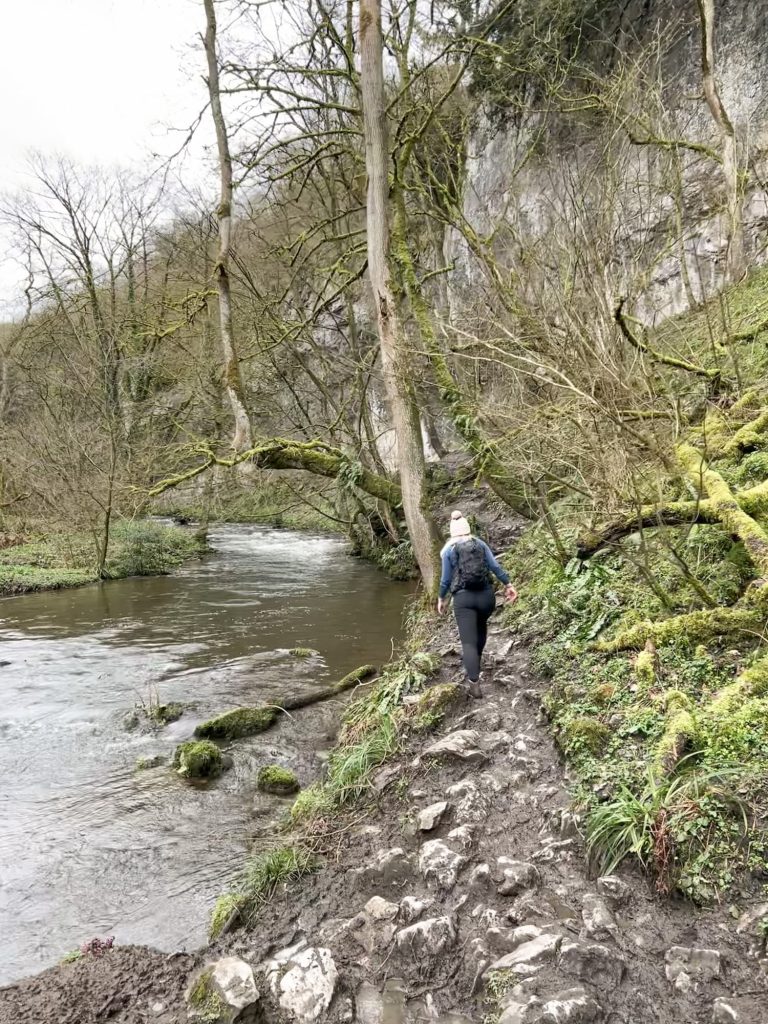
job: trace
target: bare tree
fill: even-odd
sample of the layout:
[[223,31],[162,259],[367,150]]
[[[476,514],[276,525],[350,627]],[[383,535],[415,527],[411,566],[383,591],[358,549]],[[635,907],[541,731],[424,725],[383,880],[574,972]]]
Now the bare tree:
[[220,184],[220,200],[217,212],[219,232],[219,251],[214,270],[218,289],[220,332],[224,363],[225,384],[234,419],[233,449],[240,451],[250,447],[252,440],[251,423],[245,406],[243,382],[235,343],[229,269],[232,227],[233,175],[227,128],[221,104],[217,47],[217,27],[213,0],[204,0],[206,16],[206,31],[203,39],[208,67],[207,86],[216,135],[219,162]]
[[425,505],[425,461],[420,422],[412,388],[406,339],[393,290],[389,263],[390,221],[388,171],[389,151],[383,69],[383,51],[380,0],[361,0],[359,19],[361,66],[360,81],[363,107],[366,165],[368,177],[367,215],[368,269],[374,297],[385,385],[398,445],[398,459],[404,510],[414,552],[426,587],[430,591],[435,588],[437,539],[435,527]]

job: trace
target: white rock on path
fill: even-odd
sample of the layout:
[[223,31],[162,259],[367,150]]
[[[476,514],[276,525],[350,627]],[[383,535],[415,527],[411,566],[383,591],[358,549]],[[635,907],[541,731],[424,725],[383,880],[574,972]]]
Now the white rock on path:
[[[217,993],[226,1006],[226,1010],[221,1013],[221,1021],[235,1021],[243,1009],[256,1003],[260,997],[256,985],[252,968],[244,961],[238,957],[228,956],[206,966],[194,976],[187,990],[187,1001],[190,1002],[191,993],[198,987],[201,980],[205,979],[207,990]],[[196,1008],[192,1003],[189,1014],[191,1020],[202,1019],[202,1013],[196,1015]]]
[[600,940],[617,936],[618,928],[613,914],[601,898],[591,893],[586,893],[583,902],[582,917],[584,924],[583,935],[589,938]]
[[399,949],[408,951],[417,957],[425,957],[436,956],[456,943],[456,933],[453,923],[450,918],[444,916],[425,920],[409,926],[398,932],[396,936],[397,945]]
[[530,1017],[531,1024],[597,1024],[604,1020],[604,1013],[600,1005],[582,988],[575,988],[557,993],[553,998],[546,1000],[539,1011]]
[[610,875],[598,877],[596,885],[598,893],[602,896],[610,899],[615,903],[623,903],[627,901],[631,894],[631,889],[626,883],[616,876]]
[[307,948],[296,951],[295,947],[277,954],[275,958],[267,963],[266,970],[271,990],[277,999],[281,1008],[302,1024],[310,1024],[323,1019],[333,997],[338,977],[338,972],[330,950],[326,948]]
[[675,989],[683,993],[698,989],[701,983],[705,983],[719,977],[721,969],[721,958],[718,950],[701,948],[674,946],[665,953],[665,971],[667,979],[674,985]]
[[557,968],[583,981],[602,987],[612,989],[619,985],[624,973],[624,961],[614,950],[600,944],[590,943],[568,942],[561,947]]
[[480,734],[475,730],[457,730],[443,737],[424,750],[422,757],[451,757],[466,761],[479,762],[487,759],[487,755],[481,748],[479,744]]
[[550,933],[545,933],[524,943],[492,964],[489,971],[504,970],[522,964],[533,964],[553,959],[557,953],[563,936]]
[[221,959],[214,964],[211,977],[221,991],[222,996],[229,1006],[241,1010],[257,1001],[259,997],[252,968],[244,961],[237,957],[229,956]]
[[457,853],[440,840],[432,840],[423,844],[419,852],[419,869],[425,880],[435,882],[442,890],[449,891],[455,886],[460,871],[468,862],[467,858]]
[[538,870],[532,863],[516,861],[505,857],[497,858],[496,877],[501,881],[497,891],[500,895],[515,896],[527,889],[535,888],[540,883],[540,875]]
[[415,921],[420,917],[430,904],[432,900],[423,900],[413,896],[406,896],[401,901],[399,907],[400,917],[403,923],[409,924]]
[[419,812],[417,816],[417,820],[418,828],[422,831],[430,831],[439,825],[446,813],[449,805],[447,801],[441,801],[430,805]]

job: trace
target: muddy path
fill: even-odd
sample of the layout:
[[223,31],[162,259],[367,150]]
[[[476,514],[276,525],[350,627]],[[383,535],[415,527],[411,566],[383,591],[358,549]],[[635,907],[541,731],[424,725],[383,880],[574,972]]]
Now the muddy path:
[[[510,634],[497,630],[490,635],[484,700],[464,700],[435,732],[410,743],[401,756],[378,771],[374,805],[348,813],[326,845],[324,866],[265,907],[254,930],[236,933],[196,957],[168,957],[145,950],[117,949],[99,960],[64,966],[0,992],[1,1024],[100,1022],[178,1024],[189,1019],[182,993],[192,968],[225,954],[237,956],[253,967],[261,999],[242,1019],[267,1022],[293,1020],[369,1024],[415,1024],[419,1022],[510,1024],[762,1024],[768,992],[760,939],[740,907],[741,927],[728,907],[703,910],[657,897],[643,877],[628,869],[611,878],[590,878],[579,821],[569,810],[568,776],[553,744],[540,705],[544,685],[530,674],[527,654]],[[435,683],[458,678],[459,664],[451,623],[446,622],[433,643],[444,655]],[[292,1003],[287,989],[304,997]]]

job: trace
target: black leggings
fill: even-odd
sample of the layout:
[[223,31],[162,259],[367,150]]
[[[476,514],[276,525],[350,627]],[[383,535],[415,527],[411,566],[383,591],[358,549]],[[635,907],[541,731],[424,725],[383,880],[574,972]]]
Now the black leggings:
[[481,590],[473,591],[462,589],[455,593],[453,597],[454,612],[462,645],[462,659],[466,673],[470,681],[477,681],[480,674],[480,660],[487,640],[487,621],[495,609],[495,592],[490,585]]

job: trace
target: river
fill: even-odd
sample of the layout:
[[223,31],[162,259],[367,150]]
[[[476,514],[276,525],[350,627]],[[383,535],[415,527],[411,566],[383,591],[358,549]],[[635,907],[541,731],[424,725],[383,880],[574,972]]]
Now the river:
[[[281,804],[255,791],[255,774],[262,763],[279,762],[294,770],[304,784],[318,775],[338,721],[339,704],[323,703],[292,714],[267,734],[233,744],[234,767],[211,786],[190,786],[165,766],[138,772],[135,760],[157,754],[170,756],[176,743],[190,736],[196,723],[228,708],[258,703],[326,683],[363,663],[385,661],[400,636],[402,613],[410,587],[390,582],[368,564],[349,557],[343,540],[244,526],[224,526],[211,531],[212,554],[165,577],[137,578],[72,590],[25,595],[0,602],[0,984],[40,970],[93,936],[114,935],[117,943],[144,943],[169,951],[203,944],[212,902],[230,884],[254,840],[269,834]],[[182,718],[156,734],[125,730],[124,716],[149,695],[189,706]],[[313,647],[319,654],[303,661],[288,654],[288,648]]]

